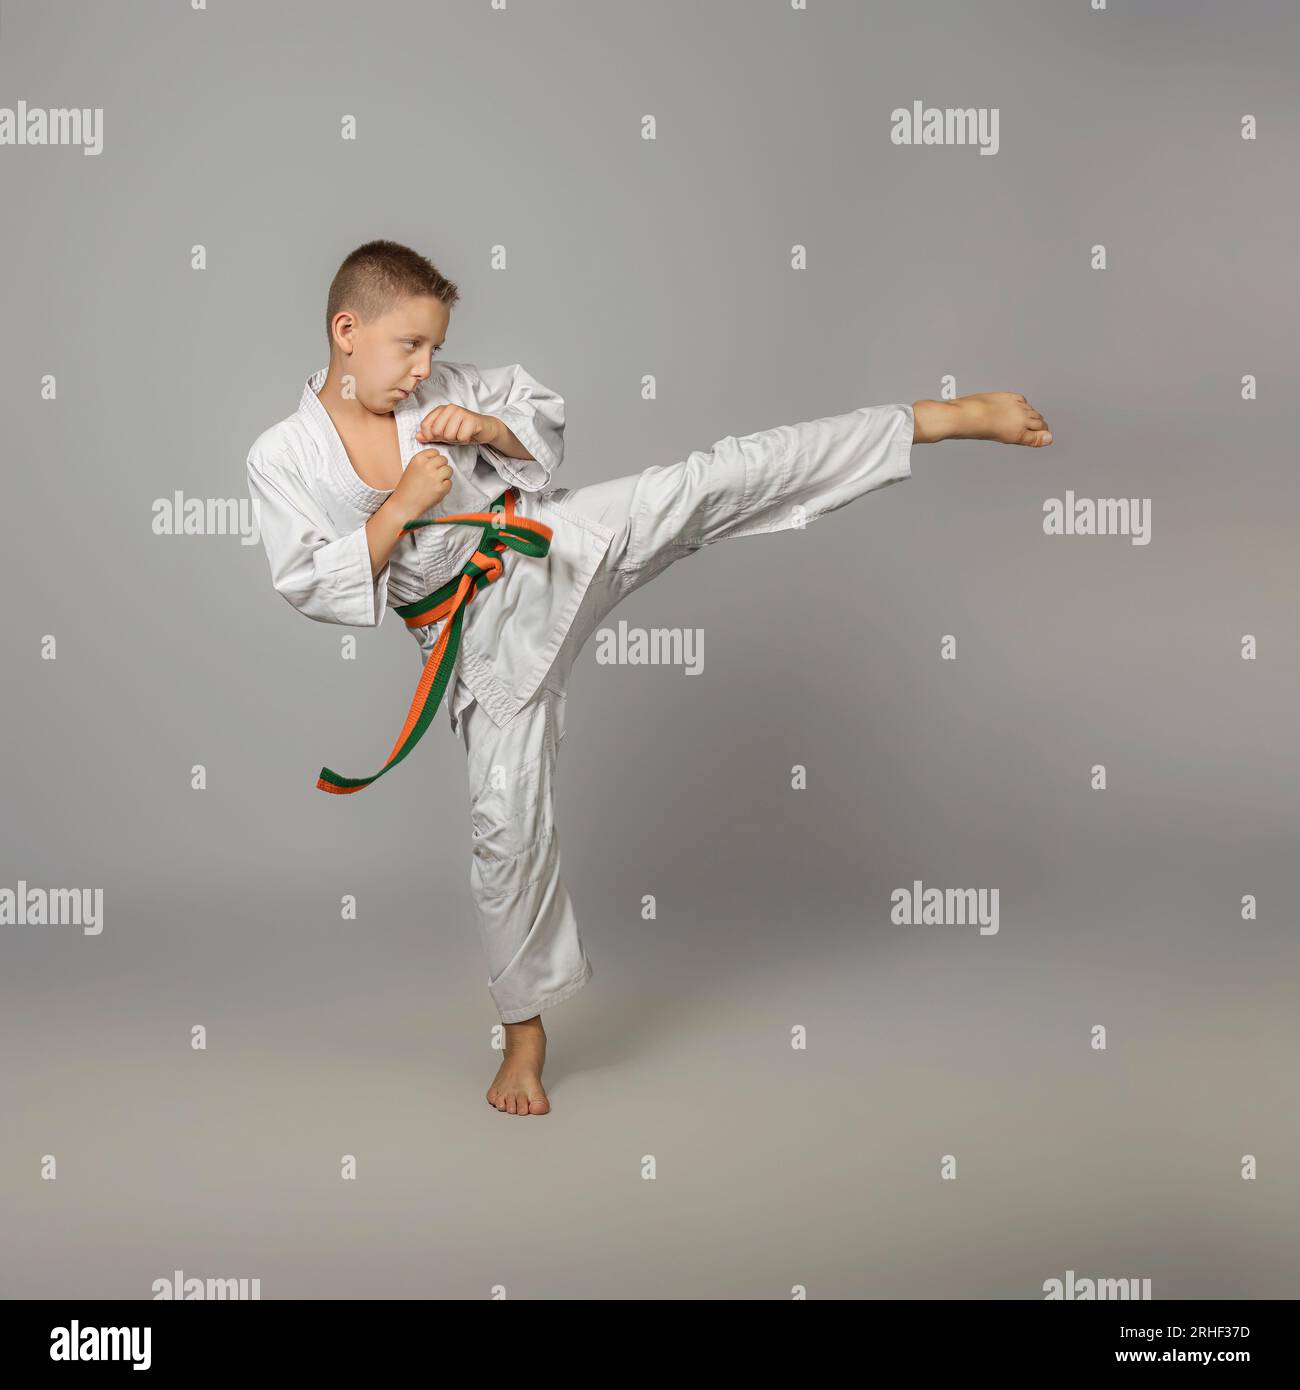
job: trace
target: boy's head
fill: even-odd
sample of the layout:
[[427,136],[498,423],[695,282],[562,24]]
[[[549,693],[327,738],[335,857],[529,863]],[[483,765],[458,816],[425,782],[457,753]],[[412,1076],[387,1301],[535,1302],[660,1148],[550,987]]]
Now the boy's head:
[[459,290],[424,257],[398,243],[378,239],[356,249],[343,261],[330,286],[327,305],[327,333],[330,345],[330,367],[355,378],[356,399],[374,413],[389,413],[430,373],[433,354],[442,344]]

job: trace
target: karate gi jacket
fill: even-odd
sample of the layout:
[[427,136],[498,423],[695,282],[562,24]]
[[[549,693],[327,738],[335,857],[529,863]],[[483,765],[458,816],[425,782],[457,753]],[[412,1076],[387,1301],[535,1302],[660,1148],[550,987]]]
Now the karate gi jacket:
[[[547,675],[615,531],[565,507],[548,485],[563,460],[564,401],[518,365],[483,370],[467,363],[435,362],[426,381],[394,408],[403,469],[417,452],[434,446],[448,458],[454,483],[443,501],[423,516],[485,511],[509,484],[518,490],[518,512],[553,528],[549,555],[537,558],[507,551],[502,576],[477,594],[464,610],[460,648],[445,699],[453,729],[473,698],[501,728],[527,703]],[[334,423],[317,394],[328,373],[322,368],[307,379],[297,411],[260,434],[246,459],[248,484],[275,589],[296,609],[316,621],[359,627],[380,627],[387,608],[419,600],[459,574],[483,534],[479,528],[460,525],[427,526],[402,536],[379,575],[373,577],[365,524],[392,492],[369,487],[355,472]],[[503,420],[534,458],[515,460],[486,445],[422,445],[414,438],[424,416],[446,402]],[[410,628],[427,660],[445,621],[423,628]]]

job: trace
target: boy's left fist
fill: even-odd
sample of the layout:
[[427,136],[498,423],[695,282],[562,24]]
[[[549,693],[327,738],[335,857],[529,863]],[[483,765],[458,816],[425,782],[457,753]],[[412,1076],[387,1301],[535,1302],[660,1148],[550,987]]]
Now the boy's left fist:
[[446,404],[436,408],[424,418],[416,435],[417,442],[424,443],[466,444],[477,443],[491,447],[499,436],[502,423],[493,417],[482,415],[454,404]]

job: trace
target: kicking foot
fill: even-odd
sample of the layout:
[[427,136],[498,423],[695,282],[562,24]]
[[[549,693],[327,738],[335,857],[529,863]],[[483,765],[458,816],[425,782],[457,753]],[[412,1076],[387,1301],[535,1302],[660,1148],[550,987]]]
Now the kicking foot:
[[487,1102],[502,1112],[523,1115],[549,1113],[550,1105],[540,1079],[545,1057],[546,1038],[539,1015],[525,1022],[504,1025],[506,1034],[505,1055],[492,1084],[486,1093]]
[[993,392],[967,395],[948,402],[926,400],[914,403],[914,443],[930,443],[952,438],[982,439],[1008,444],[1042,447],[1052,444],[1053,436],[1042,414],[1028,404],[1024,395],[1008,392]]

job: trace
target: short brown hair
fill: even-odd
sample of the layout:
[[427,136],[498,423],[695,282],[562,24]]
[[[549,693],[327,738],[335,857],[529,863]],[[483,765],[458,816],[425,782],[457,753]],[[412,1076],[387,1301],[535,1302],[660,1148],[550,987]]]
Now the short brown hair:
[[387,240],[375,240],[358,247],[347,256],[332,280],[328,294],[326,327],[327,339],[332,347],[331,325],[334,315],[345,309],[353,311],[365,322],[382,316],[398,303],[409,297],[425,295],[435,298],[450,308],[460,298],[457,286],[444,277],[428,259],[406,246]]

